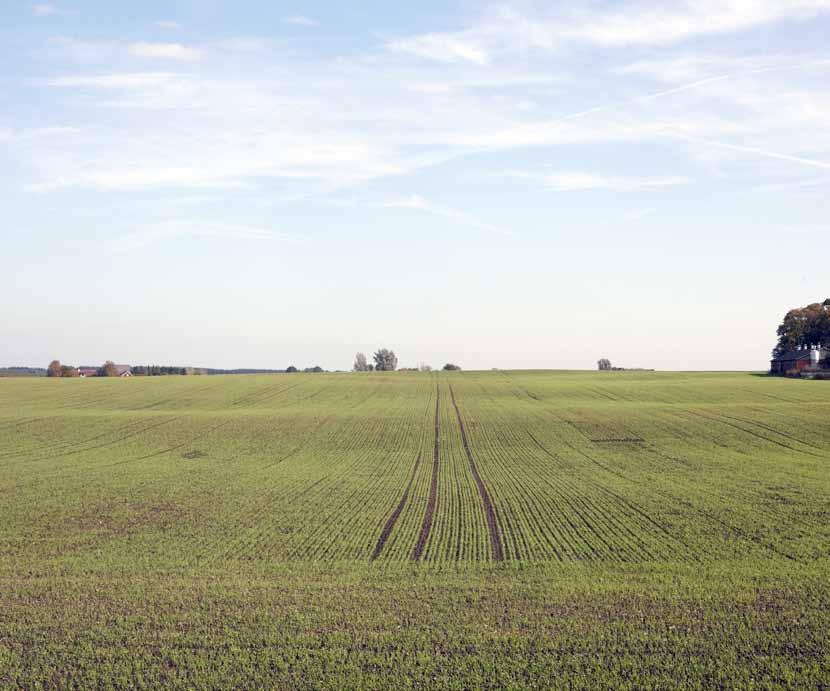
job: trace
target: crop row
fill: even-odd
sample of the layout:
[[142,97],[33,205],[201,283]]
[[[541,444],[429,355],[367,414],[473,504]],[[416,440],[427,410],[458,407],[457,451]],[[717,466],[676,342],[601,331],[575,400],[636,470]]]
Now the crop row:
[[102,559],[127,563],[140,557],[147,563],[206,563],[358,560],[380,562],[699,562],[764,555],[802,562],[828,555],[830,431],[817,423],[830,407],[821,397],[806,413],[798,403],[802,389],[782,391],[778,382],[736,381],[734,391],[691,376],[666,382],[656,375],[615,378],[498,372],[477,374],[402,374],[149,379],[134,381],[15,382],[0,389],[0,492],[9,499],[0,533],[0,553],[19,559]]

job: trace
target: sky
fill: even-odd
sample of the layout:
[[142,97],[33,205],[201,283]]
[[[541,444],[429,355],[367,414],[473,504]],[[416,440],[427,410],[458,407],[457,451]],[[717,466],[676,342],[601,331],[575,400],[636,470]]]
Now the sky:
[[458,364],[465,368],[593,368],[602,356],[623,367],[760,370],[767,367],[777,325],[788,309],[830,298],[827,265],[830,247],[830,0],[689,0],[678,2],[373,2],[173,0],[114,3],[103,0],[64,0],[37,3],[1,0],[0,22],[0,365],[93,364],[105,361],[224,367],[351,367],[355,352],[393,347],[402,366]]

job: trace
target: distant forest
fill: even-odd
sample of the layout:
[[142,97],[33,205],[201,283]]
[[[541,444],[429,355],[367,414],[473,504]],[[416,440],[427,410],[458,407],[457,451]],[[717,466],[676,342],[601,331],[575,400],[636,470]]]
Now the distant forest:
[[217,375],[240,374],[268,374],[283,373],[287,370],[281,369],[262,369],[248,368],[226,369],[171,366],[145,365],[137,365],[131,367],[131,372],[133,376],[155,376],[178,375]]
[[[141,365],[116,364],[109,359],[102,366],[76,366],[63,364],[56,358],[46,368],[18,366],[14,367],[0,368],[0,377],[24,376],[33,377],[65,378],[139,376],[206,375],[289,374],[298,372],[311,373],[322,373],[328,371],[318,365],[301,368],[291,365],[283,369],[255,368],[235,368],[231,369],[160,365],[151,364]],[[374,362],[370,364],[365,354],[358,352],[356,356],[353,371],[358,372],[385,371],[398,371],[398,359],[393,349],[380,348],[372,356]],[[402,367],[400,371],[412,371],[431,372],[433,368],[424,362],[416,367]],[[446,363],[442,369],[446,371],[459,371],[462,367],[452,363]]]
[[[174,366],[139,365],[131,368],[132,376],[155,376],[197,374],[206,375],[259,374],[281,374],[292,369],[267,369],[247,368],[229,369],[184,367]],[[13,366],[0,368],[0,378],[19,377],[47,377],[47,369],[39,367]],[[308,367],[307,371],[323,371]],[[295,367],[293,371],[297,371]]]
[[46,368],[18,366],[0,368],[0,377],[19,377],[46,376]]
[[239,374],[271,374],[284,373],[288,370],[282,369],[260,369],[250,368],[228,369],[202,368],[201,371],[208,375]]

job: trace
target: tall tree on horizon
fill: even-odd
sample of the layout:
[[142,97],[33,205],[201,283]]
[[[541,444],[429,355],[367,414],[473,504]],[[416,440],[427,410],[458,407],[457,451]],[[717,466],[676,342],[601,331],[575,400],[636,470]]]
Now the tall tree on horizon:
[[104,364],[98,371],[98,376],[109,377],[114,377],[118,376],[118,372],[116,366],[112,361],[108,360]]
[[372,355],[375,362],[375,371],[394,371],[397,369],[398,361],[394,351],[386,348],[381,348]]
[[354,366],[353,368],[355,372],[365,372],[369,370],[368,362],[365,354],[361,352],[358,352],[355,357]]

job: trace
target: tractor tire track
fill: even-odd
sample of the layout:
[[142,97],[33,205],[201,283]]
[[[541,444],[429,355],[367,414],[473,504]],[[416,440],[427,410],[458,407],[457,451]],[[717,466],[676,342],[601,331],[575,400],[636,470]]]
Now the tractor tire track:
[[86,438],[61,442],[56,444],[52,441],[43,442],[29,448],[24,451],[13,451],[0,453],[0,458],[15,457],[19,459],[34,454],[39,454],[45,451],[56,452],[62,452],[74,448],[85,445],[94,441],[128,430],[136,425],[141,424],[140,421],[133,421],[126,424],[117,426],[110,430]]
[[334,415],[329,415],[317,423],[311,431],[307,434],[305,439],[300,444],[287,454],[281,457],[276,460],[261,467],[259,471],[264,471],[280,464],[296,455],[306,448],[309,442],[314,439],[319,430],[331,421],[334,417]]
[[410,490],[414,482],[421,460],[420,453],[416,460],[411,476],[403,494],[398,504],[384,526],[370,559],[372,561],[378,558],[382,551],[385,544],[406,504]]
[[[161,426],[173,423],[183,418],[185,416],[179,415],[138,429],[108,442],[91,446],[85,448],[68,451],[32,459],[33,461],[50,460],[57,458],[62,458],[70,456],[113,446],[144,433]],[[102,437],[107,435],[98,435]]]
[[[689,501],[677,496],[674,492],[660,488],[651,488],[655,494],[696,513],[708,520],[714,522],[731,531],[740,538],[758,545],[774,553],[793,561],[799,561],[793,555],[785,553],[745,532],[740,528],[729,523],[696,506]],[[602,463],[580,449],[566,441],[566,445],[602,469],[627,481],[632,479],[614,469]],[[577,426],[554,414],[560,421],[568,423],[576,430],[581,432]],[[645,448],[654,452],[660,453],[649,444]],[[708,420],[714,419],[703,415],[698,416]],[[695,556],[692,549],[690,555],[694,560]]]
[[794,452],[822,459],[827,458],[823,455],[801,449],[745,428],[733,422],[728,421],[725,416],[716,414],[710,415],[688,409],[684,412],[709,421],[713,421],[728,426],[765,442],[776,445]]
[[231,407],[247,405],[258,405],[262,403],[273,399],[303,384],[305,382],[297,382],[287,386],[269,387],[262,390],[253,392],[237,399],[231,403]]
[[412,553],[412,560],[420,561],[425,546],[430,534],[434,517],[437,507],[438,500],[437,496],[441,432],[440,401],[440,387],[436,382],[436,402],[434,422],[434,435],[433,464],[427,505],[418,539]]
[[[679,543],[693,560],[699,561],[699,557],[694,552],[690,545],[678,536],[674,535],[671,531],[638,505],[621,494],[594,480],[592,484],[604,493],[639,516],[648,524],[664,535],[672,543]],[[560,462],[559,458],[540,442],[530,431],[526,430],[529,437],[540,450],[555,461]],[[606,466],[600,463],[587,454],[577,449],[565,441],[565,445],[597,465],[611,472]],[[627,479],[624,475],[616,473],[620,477]]]
[[[635,513],[648,524],[664,535],[669,545],[678,544],[684,548],[684,555],[694,561],[701,561],[701,557],[695,554],[690,545],[679,536],[675,535],[655,518],[642,508],[619,493],[592,479],[591,483],[603,493]],[[626,475],[600,461],[563,438],[561,440],[567,447],[593,464],[607,472],[627,482],[631,480]],[[559,415],[553,411],[549,411],[552,416],[561,423],[568,425],[588,441],[594,443],[613,440],[594,439],[572,421]],[[560,462],[559,458],[548,449],[527,427],[526,432],[532,441],[543,453],[556,462]],[[517,385],[511,377],[505,374],[507,379],[535,401],[540,401],[537,397],[529,394],[524,388]],[[628,441],[643,443],[644,439],[634,436],[612,441]]]
[[773,433],[791,441],[804,445],[819,451],[825,451],[825,449],[810,442],[790,434],[758,421],[751,419],[727,415],[720,412],[720,417],[739,422],[742,422],[765,430]]
[[493,561],[504,561],[504,555],[497,515],[488,491],[480,475],[470,448],[465,426],[457,404],[452,386],[450,385],[451,400],[456,413],[464,449],[476,484],[481,498],[489,531]]
[[158,457],[171,453],[187,446],[192,446],[195,441],[204,439],[208,435],[217,431],[234,421],[231,420],[225,420],[200,431],[195,435],[178,444],[139,457],[126,459],[101,466],[96,466],[102,468],[108,468]]
[[[652,488],[652,491],[670,501],[680,505],[731,531],[742,539],[753,543],[789,560],[799,562],[798,558],[775,547],[748,533],[737,526],[733,525],[706,511],[696,506],[689,501],[677,496],[671,491],[660,488]],[[625,480],[630,481],[628,477],[597,460],[566,441],[566,445],[602,469]],[[648,450],[657,451],[648,445]],[[705,419],[712,420],[706,416],[699,415]],[[562,422],[569,422],[557,416]]]

